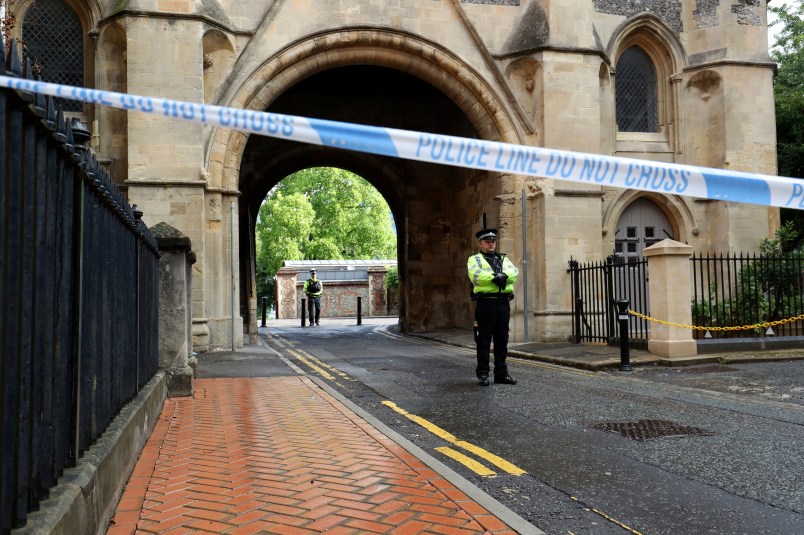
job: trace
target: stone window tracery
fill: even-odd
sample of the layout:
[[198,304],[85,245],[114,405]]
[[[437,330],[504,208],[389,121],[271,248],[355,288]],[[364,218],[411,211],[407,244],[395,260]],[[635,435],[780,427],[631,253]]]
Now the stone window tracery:
[[619,132],[658,132],[658,103],[656,70],[649,56],[638,46],[634,45],[628,48],[622,55],[617,63],[616,86],[616,118]]
[[[28,55],[39,70],[42,80],[53,83],[82,87],[84,86],[84,51],[82,24],[77,14],[68,4],[61,0],[37,0],[25,14],[22,26],[22,40]],[[81,111],[82,103],[78,101],[60,99],[60,104],[65,111]]]

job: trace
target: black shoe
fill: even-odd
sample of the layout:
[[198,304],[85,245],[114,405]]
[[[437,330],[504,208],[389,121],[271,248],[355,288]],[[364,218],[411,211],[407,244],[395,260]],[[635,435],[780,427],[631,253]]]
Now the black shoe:
[[478,379],[478,385],[483,386],[489,386],[489,381],[488,376],[479,376]]
[[320,325],[319,322],[316,322],[315,325],[318,326]]
[[495,377],[494,381],[496,385],[497,384],[506,384],[513,385],[517,384],[517,381],[507,374],[506,376],[500,377]]

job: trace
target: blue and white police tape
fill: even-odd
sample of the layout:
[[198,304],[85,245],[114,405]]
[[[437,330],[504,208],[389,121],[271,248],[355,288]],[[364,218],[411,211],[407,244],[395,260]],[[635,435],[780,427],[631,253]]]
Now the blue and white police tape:
[[200,104],[47,83],[4,76],[0,75],[0,86],[22,91],[37,93],[205,124],[261,135],[324,146],[446,165],[547,178],[578,183],[593,184],[716,200],[800,209],[804,209],[804,180],[677,164],[582,153],[435,134],[401,130]]

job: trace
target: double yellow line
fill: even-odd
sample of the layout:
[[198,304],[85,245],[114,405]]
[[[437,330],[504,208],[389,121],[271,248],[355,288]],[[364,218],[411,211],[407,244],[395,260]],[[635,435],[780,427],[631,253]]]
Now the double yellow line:
[[[403,415],[432,433],[455,446],[473,454],[509,474],[519,476],[527,473],[525,471],[502,458],[475,445],[459,439],[450,433],[425,419],[413,414],[409,413],[392,402],[387,400],[382,403],[398,413]],[[356,381],[345,373],[327,364],[304,350],[296,350],[288,349],[289,353],[302,363],[324,378],[337,383],[338,378],[348,381]],[[497,473],[482,463],[453,448],[446,446],[434,449],[440,453],[462,464],[479,475],[486,477],[495,477]]]
[[354,381],[356,380],[336,368],[327,364],[311,354],[303,350],[292,350],[288,349],[288,352],[301,362],[326,379],[336,382],[337,376],[344,380],[350,381]]
[[[398,413],[406,417],[442,439],[454,445],[475,455],[509,474],[518,476],[526,474],[524,470],[488,451],[465,441],[459,439],[450,433],[425,419],[413,414],[409,413],[392,402],[387,400],[382,403]],[[450,447],[438,447],[437,451],[459,462],[479,475],[487,477],[495,477],[497,473],[485,465]]]
[[[459,439],[447,431],[419,416],[410,413],[399,407],[391,401],[386,400],[382,403],[447,442],[476,456],[506,473],[517,476],[525,475],[527,472],[494,454],[484,449]],[[349,381],[356,381],[347,374],[325,363],[306,351],[287,349],[294,357],[323,377],[337,383],[337,377]],[[434,448],[440,453],[462,464],[477,474],[483,477],[495,477],[499,474],[479,461],[449,446]],[[641,533],[620,522],[597,509],[584,505],[589,510],[635,535],[642,535]],[[568,371],[554,365],[538,363],[531,361],[522,361],[530,366],[548,368],[552,370]],[[578,370],[568,370],[572,373],[590,374],[592,373]],[[571,500],[581,503],[578,498],[571,496]]]

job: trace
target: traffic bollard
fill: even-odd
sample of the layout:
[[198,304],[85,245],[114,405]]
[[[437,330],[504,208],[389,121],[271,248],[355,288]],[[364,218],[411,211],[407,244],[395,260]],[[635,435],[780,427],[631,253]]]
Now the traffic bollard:
[[357,300],[357,325],[361,325],[362,323],[362,297],[358,295]]
[[301,327],[305,327],[306,325],[306,299],[301,299]]
[[632,368],[630,364],[629,347],[629,334],[628,329],[629,317],[628,310],[629,300],[618,300],[617,302],[619,327],[620,333],[620,353],[621,361],[619,371],[632,371]]
[[264,327],[266,326],[267,309],[268,299],[267,297],[263,297],[262,300],[262,319],[261,326]]

